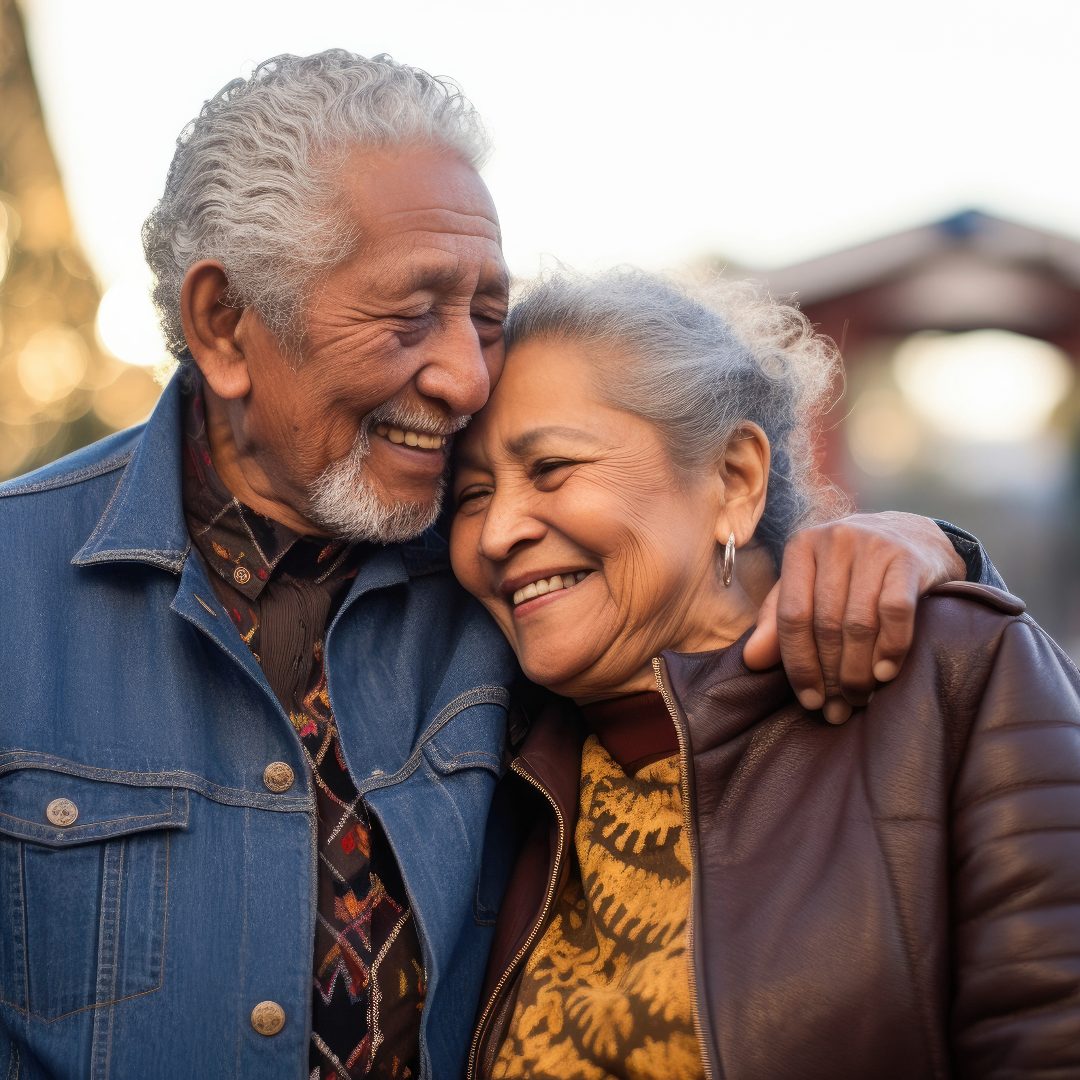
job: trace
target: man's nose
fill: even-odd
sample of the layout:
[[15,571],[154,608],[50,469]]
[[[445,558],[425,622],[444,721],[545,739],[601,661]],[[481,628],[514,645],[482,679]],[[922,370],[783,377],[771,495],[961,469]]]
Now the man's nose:
[[491,391],[491,376],[480,340],[470,317],[447,320],[427,342],[429,357],[416,375],[416,387],[427,398],[444,401],[454,415],[472,415],[485,405]]

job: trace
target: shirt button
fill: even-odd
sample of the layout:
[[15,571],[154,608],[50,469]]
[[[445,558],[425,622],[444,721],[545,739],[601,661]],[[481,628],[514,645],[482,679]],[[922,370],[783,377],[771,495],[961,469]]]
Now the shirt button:
[[289,764],[278,761],[269,764],[264,771],[263,778],[264,785],[272,792],[280,793],[289,789],[294,782],[295,775]]
[[49,803],[46,809],[46,817],[51,824],[62,827],[68,826],[75,822],[79,812],[77,806],[67,798],[58,798]]
[[251,578],[251,574],[249,570],[242,566],[237,566],[233,573],[234,580],[239,584],[242,585],[246,584]]
[[285,1021],[285,1013],[280,1005],[272,1001],[262,1001],[253,1008],[251,1015],[251,1024],[260,1035],[271,1036],[276,1034],[283,1028]]

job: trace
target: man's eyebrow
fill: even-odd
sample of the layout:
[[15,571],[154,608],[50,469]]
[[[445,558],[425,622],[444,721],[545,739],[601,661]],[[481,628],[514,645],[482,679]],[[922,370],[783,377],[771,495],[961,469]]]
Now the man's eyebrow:
[[[404,295],[452,286],[460,280],[465,272],[459,259],[455,259],[451,262],[441,262],[411,267],[402,271],[401,276],[391,280],[394,287]],[[505,270],[494,267],[490,269],[485,266],[481,271],[477,288],[484,290],[496,289],[505,294],[509,292],[509,278]]]
[[554,437],[567,439],[581,443],[587,443],[594,447],[598,444],[595,436],[585,430],[563,426],[548,426],[546,427],[533,429],[518,436],[507,443],[507,447],[515,456],[522,457],[527,455],[537,444],[548,438]]

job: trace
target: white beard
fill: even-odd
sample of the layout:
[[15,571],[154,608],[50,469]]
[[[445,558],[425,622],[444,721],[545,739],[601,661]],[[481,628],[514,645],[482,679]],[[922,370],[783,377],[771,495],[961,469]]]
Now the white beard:
[[469,420],[468,416],[447,419],[390,402],[385,403],[365,417],[349,454],[327,466],[310,487],[311,503],[308,516],[317,524],[341,539],[389,544],[405,542],[419,536],[438,519],[446,486],[446,474],[440,477],[433,497],[425,502],[388,502],[380,495],[368,474],[366,460],[369,455],[371,432],[376,424],[385,423],[407,430],[417,430],[448,435],[462,429]]

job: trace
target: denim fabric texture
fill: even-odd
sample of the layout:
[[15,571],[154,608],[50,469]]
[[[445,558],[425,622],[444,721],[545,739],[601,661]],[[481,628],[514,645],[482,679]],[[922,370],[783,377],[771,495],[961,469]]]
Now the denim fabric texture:
[[[0,1076],[3,1080],[304,1079],[307,1074],[316,889],[314,799],[299,742],[251,653],[214,595],[199,556],[192,552],[181,506],[180,387],[174,378],[149,421],[0,487],[0,875]],[[461,1075],[498,904],[515,854],[512,834],[488,808],[504,763],[509,688],[518,668],[500,632],[450,574],[443,537],[433,529],[411,544],[382,548],[364,564],[325,638],[329,693],[349,770],[388,837],[403,872],[424,954],[428,988],[421,1033],[422,1075],[441,1080]],[[251,1024],[252,1009],[264,1000],[280,1004],[286,1020],[278,1034],[262,1035]],[[975,539],[943,523],[956,545],[976,545],[979,581],[1002,585]],[[275,794],[262,781],[271,762],[286,762],[297,778],[290,790]],[[78,818],[63,827],[50,820],[48,807],[59,798],[75,804]]]
[[[200,558],[191,550],[181,507],[179,384],[173,380],[148,422],[0,487],[0,687],[7,706],[0,724],[0,1077],[33,1080],[231,1078],[298,1080],[307,1076],[315,902],[314,800],[298,739],[254,659],[212,591]],[[502,882],[485,870],[485,906],[479,905],[481,858],[492,792],[502,770],[509,693],[517,667],[501,633],[450,574],[443,540],[434,530],[413,544],[380,548],[362,567],[325,639],[329,690],[349,769],[390,841],[411,897],[429,982],[421,1035],[423,1076],[457,1077],[465,1057]],[[283,1029],[268,1037],[252,1027],[251,1010],[262,1001],[275,1001],[286,1013]],[[289,790],[275,795],[262,781],[270,762],[287,762],[297,779]],[[47,808],[57,798],[73,802],[79,815],[66,827],[52,823]]]

